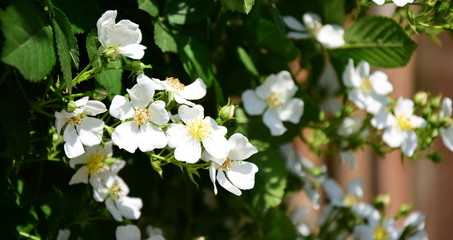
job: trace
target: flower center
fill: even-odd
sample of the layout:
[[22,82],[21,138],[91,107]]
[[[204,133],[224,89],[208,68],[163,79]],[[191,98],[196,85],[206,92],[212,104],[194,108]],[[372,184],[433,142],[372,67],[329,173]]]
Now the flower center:
[[283,94],[281,93],[275,92],[271,92],[267,99],[267,104],[270,108],[275,109],[280,107],[284,105],[284,101]]
[[389,239],[387,237],[387,233],[385,228],[381,225],[380,225],[376,227],[374,233],[374,239],[377,240],[385,240]]
[[184,89],[185,85],[180,82],[178,78],[168,77],[167,77],[165,81],[170,87],[171,88],[175,91],[182,91]]
[[358,202],[358,200],[356,196],[350,193],[346,193],[343,198],[343,203],[344,205],[349,207],[352,206],[356,205]]
[[134,120],[138,125],[142,125],[148,122],[149,122],[150,116],[149,110],[145,108],[136,108],[134,114]]
[[411,125],[411,122],[409,117],[403,114],[403,115],[398,116],[397,119],[398,124],[400,127],[402,129],[407,131],[408,130],[413,130],[415,127]]
[[372,84],[369,78],[367,77],[363,78],[362,77],[361,86],[360,84],[360,89],[364,92],[368,93],[372,91]]
[[209,137],[212,131],[211,125],[208,119],[203,119],[199,117],[198,118],[194,118],[189,120],[186,124],[187,129],[189,134],[191,136],[199,141],[202,141]]
[[231,159],[228,157],[227,157],[223,164],[220,166],[220,170],[221,169],[225,171],[228,171],[232,169],[231,163],[232,163]]
[[100,153],[95,153],[91,155],[86,166],[86,172],[91,175],[94,176],[105,171],[106,169],[104,168],[105,164],[104,162],[106,158],[106,154],[103,152],[98,152]]
[[69,118],[68,122],[72,125],[76,126],[80,125],[83,121],[83,116],[81,115],[76,115],[78,116],[74,116],[70,118]]
[[108,192],[109,190],[109,196],[116,200],[120,199],[121,198],[122,190],[118,183],[116,182],[109,188]]

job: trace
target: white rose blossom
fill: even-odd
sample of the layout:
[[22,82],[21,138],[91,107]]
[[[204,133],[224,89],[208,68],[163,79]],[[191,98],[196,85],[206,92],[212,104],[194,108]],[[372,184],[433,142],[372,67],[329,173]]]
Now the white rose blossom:
[[177,160],[190,163],[196,163],[201,157],[202,149],[202,145],[207,152],[215,158],[220,159],[225,158],[228,153],[228,143],[225,137],[227,130],[226,128],[217,124],[215,120],[208,116],[204,117],[204,108],[200,105],[196,105],[192,107],[185,105],[181,105],[178,109],[178,114],[181,120],[185,124],[171,124],[167,131],[168,141],[168,146],[175,149],[174,155]]
[[380,71],[376,71],[370,75],[370,66],[366,61],[361,61],[355,69],[353,61],[354,60],[350,59],[343,74],[343,81],[346,87],[351,88],[348,98],[356,104],[360,109],[364,109],[371,114],[376,114],[379,109],[388,105],[389,101],[386,95],[393,91],[393,87],[389,81],[387,75]]
[[119,222],[123,221],[123,217],[129,219],[138,219],[141,214],[140,209],[142,208],[143,204],[141,199],[127,196],[129,192],[129,188],[121,177],[116,174],[125,166],[125,161],[119,160],[112,164],[111,164],[109,172],[104,173],[101,178],[90,178],[90,183],[93,187],[93,196],[96,201],[101,202],[105,202],[107,208],[115,220]]
[[[402,7],[409,3],[413,3],[415,1],[413,0],[393,0],[393,1],[397,6]],[[385,0],[373,0],[377,5],[381,5],[385,3]]]
[[198,78],[192,83],[186,86],[180,82],[178,78],[169,77],[165,79],[167,80],[151,79],[156,83],[155,90],[164,90],[168,91],[177,103],[181,104],[185,104],[190,106],[194,106],[195,104],[187,100],[198,100],[202,98],[206,95],[207,89],[206,91],[206,86],[202,79]]
[[71,158],[69,164],[73,168],[78,164],[83,164],[72,177],[69,183],[71,185],[79,183],[88,183],[89,177],[98,177],[109,169],[109,168],[105,161],[107,158],[112,157],[113,152],[112,147],[112,142],[110,141],[103,144],[96,145],[91,147],[87,147],[85,153],[75,158]]
[[117,14],[117,10],[110,10],[105,12],[97,22],[98,38],[102,46],[106,49],[113,48],[117,53],[133,59],[141,59],[144,55],[144,51],[146,47],[140,44],[142,38],[142,34],[140,30],[138,25],[134,23],[129,20],[122,20],[116,24],[115,21]]
[[404,99],[400,97],[397,101],[394,108],[394,114],[389,113],[386,109],[382,108],[374,117],[371,121],[372,125],[379,129],[384,129],[383,135],[383,139],[386,144],[393,148],[400,147],[402,151],[406,156],[411,157],[413,154],[418,144],[417,136],[414,130],[425,126],[426,122],[424,119],[413,114],[413,109],[414,103],[409,99]]
[[326,179],[324,182],[324,188],[327,195],[330,200],[331,204],[337,207],[352,207],[357,204],[359,199],[363,196],[363,186],[362,182],[360,178],[357,178],[349,182],[346,193],[344,193],[339,184],[335,180],[331,179]]
[[104,122],[96,118],[90,117],[108,111],[102,102],[94,100],[88,100],[88,97],[84,97],[74,102],[77,107],[73,112],[67,112],[66,110],[62,110],[59,112],[55,112],[55,124],[57,132],[59,136],[64,127],[63,138],[65,142],[64,149],[67,157],[74,158],[82,155],[85,151],[83,145],[88,146],[93,146],[99,144],[101,141],[103,133]]
[[[450,124],[450,126],[440,128],[440,134],[443,142],[446,147],[451,151],[453,151],[453,124]],[[452,114],[452,100],[448,97],[443,99],[442,104],[441,110],[439,114],[440,121],[444,118],[450,118]]]
[[304,103],[300,98],[293,98],[298,88],[297,87],[288,71],[282,71],[276,75],[274,74],[267,77],[263,84],[257,87],[256,90],[247,90],[242,94],[243,104],[246,112],[250,115],[259,115],[263,113],[263,122],[271,130],[271,135],[276,136],[282,135],[287,130],[281,121],[289,121],[295,124],[298,123],[303,113]]
[[148,78],[140,74],[137,78],[138,83],[133,86],[132,89],[126,89],[130,96],[130,100],[123,96],[118,95],[113,98],[110,108],[110,115],[121,120],[132,119],[129,121],[124,122],[117,126],[112,134],[112,141],[120,148],[132,153],[138,148],[143,152],[151,151],[156,148],[161,148],[165,147],[167,143],[167,139],[163,130],[155,125],[163,125],[168,123],[169,119],[169,115],[165,108],[165,102],[158,100],[151,103],[155,92],[154,87],[154,83]]
[[[118,226],[115,233],[116,235],[116,240],[141,240],[141,233],[139,228],[135,225],[129,224],[130,225],[122,226]],[[158,229],[160,232],[157,233],[148,231],[150,226],[148,226],[147,230],[149,237],[145,240],[165,240],[163,236],[162,237],[162,232]]]
[[223,158],[216,158],[207,152],[203,152],[202,157],[203,160],[212,162],[209,168],[210,177],[214,187],[214,193],[217,194],[216,180],[224,188],[230,192],[238,196],[242,194],[241,190],[247,190],[253,188],[255,181],[255,174],[258,170],[258,167],[253,163],[243,161],[258,151],[248,140],[245,136],[239,133],[235,133],[228,140],[228,147],[229,151],[227,156]]
[[289,37],[297,40],[300,39],[305,39],[314,37],[319,43],[325,47],[331,49],[338,48],[344,45],[345,43],[343,36],[344,34],[344,29],[340,25],[334,24],[329,24],[321,25],[321,18],[317,14],[308,12],[304,14],[302,18],[304,23],[304,25],[292,16],[286,16],[282,18],[287,27],[293,30],[286,35]]

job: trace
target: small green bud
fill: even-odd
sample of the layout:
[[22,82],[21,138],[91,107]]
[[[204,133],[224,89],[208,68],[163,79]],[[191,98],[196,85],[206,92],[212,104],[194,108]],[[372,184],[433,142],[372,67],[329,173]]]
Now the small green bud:
[[235,107],[231,102],[229,98],[227,105],[223,106],[219,111],[219,117],[222,122],[225,122],[229,120],[233,119],[234,115]]
[[437,96],[431,99],[431,100],[430,104],[432,108],[438,108],[440,105],[442,97],[440,94],[439,96]]
[[74,101],[72,100],[70,100],[67,105],[66,111],[70,113],[75,111],[78,107]]
[[390,195],[388,194],[380,194],[375,198],[374,203],[375,208],[379,210],[383,210],[387,208],[389,206],[390,202]]
[[425,92],[417,92],[414,97],[414,102],[416,105],[420,105],[423,106],[427,104],[428,98],[428,94]]
[[144,69],[148,68],[152,68],[152,66],[150,65],[146,65],[140,61],[133,61],[127,64],[126,64],[124,68],[127,70],[133,71],[132,72],[132,74],[135,75],[142,74],[144,73]]
[[443,117],[445,118],[441,119],[440,124],[443,128],[447,128],[451,126],[453,123],[453,122],[452,118],[448,117]]
[[95,100],[101,101],[107,97],[109,93],[106,91],[102,89],[96,89],[92,92],[91,97]]
[[409,212],[412,208],[412,204],[404,204],[400,206],[394,218],[396,220],[408,214]]
[[441,153],[437,152],[431,152],[426,156],[431,160],[432,160],[433,163],[441,163],[443,159],[443,157]]

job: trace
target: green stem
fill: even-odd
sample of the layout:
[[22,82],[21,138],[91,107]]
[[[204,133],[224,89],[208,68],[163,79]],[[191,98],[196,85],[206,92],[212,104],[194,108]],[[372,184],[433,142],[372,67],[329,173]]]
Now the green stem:
[[19,235],[20,235],[29,239],[37,240],[41,240],[42,239],[38,237],[24,232],[19,231]]

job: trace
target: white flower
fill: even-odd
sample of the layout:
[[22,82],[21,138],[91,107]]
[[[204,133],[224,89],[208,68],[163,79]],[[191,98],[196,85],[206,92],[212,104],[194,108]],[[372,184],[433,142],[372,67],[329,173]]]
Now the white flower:
[[68,240],[70,236],[70,230],[68,229],[60,229],[57,236],[56,240]]
[[238,196],[241,195],[241,189],[245,190],[253,188],[255,180],[255,174],[258,170],[258,167],[252,163],[243,161],[257,152],[257,149],[250,143],[246,137],[239,133],[236,133],[231,136],[228,141],[228,155],[223,158],[216,158],[207,152],[203,152],[202,159],[206,161],[212,161],[209,170],[210,177],[214,187],[214,193],[217,194],[216,180],[224,188],[230,192]]
[[105,162],[106,159],[112,156],[112,142],[110,141],[102,145],[96,145],[91,147],[87,147],[85,153],[80,156],[75,158],[71,158],[69,163],[72,168],[74,168],[76,164],[85,164],[81,167],[80,167],[70,180],[69,185],[80,183],[88,183],[88,177],[98,177],[110,168],[108,166]]
[[271,135],[276,136],[282,135],[287,130],[281,121],[289,121],[295,124],[298,123],[303,113],[304,102],[300,99],[293,97],[298,89],[288,71],[282,71],[276,75],[273,74],[267,77],[263,84],[257,87],[256,90],[247,90],[241,95],[244,103],[244,107],[247,113],[251,115],[259,115],[264,112],[263,118],[264,124],[271,130]]
[[354,226],[354,236],[359,240],[369,240],[378,239],[397,240],[401,236],[401,232],[396,226],[394,220],[387,220],[382,223],[378,222],[379,221],[374,222],[370,222],[367,224],[362,224]]
[[354,60],[350,59],[343,74],[343,81],[347,88],[352,88],[348,96],[350,100],[354,102],[360,109],[365,109],[368,113],[376,114],[380,108],[387,106],[389,102],[386,95],[392,92],[393,88],[386,74],[380,71],[376,71],[370,75],[370,67],[368,63],[362,60],[355,69],[353,61]]
[[215,120],[208,116],[204,117],[204,108],[200,105],[196,105],[192,107],[185,105],[181,105],[178,110],[178,114],[181,120],[184,124],[171,124],[167,131],[168,139],[168,146],[175,149],[174,155],[177,160],[191,163],[195,163],[200,159],[202,151],[201,144],[207,152],[215,158],[220,159],[225,158],[228,153],[228,143],[225,137],[227,130],[226,128],[217,124]]
[[93,116],[108,111],[102,102],[94,100],[88,100],[88,97],[84,97],[74,102],[77,107],[73,112],[67,112],[66,110],[62,110],[59,112],[55,112],[55,127],[59,135],[64,127],[63,139],[65,140],[64,149],[67,157],[74,158],[82,155],[85,151],[83,145],[88,146],[92,146],[100,144],[103,132],[104,122],[101,120],[87,116]]
[[137,226],[133,225],[129,224],[131,225],[122,226],[118,226],[115,233],[116,233],[116,240],[141,240],[141,234],[139,229]]
[[142,34],[140,30],[138,25],[134,23],[129,20],[122,20],[115,24],[115,19],[117,15],[117,10],[110,10],[105,12],[97,22],[98,39],[102,45],[105,49],[113,48],[119,54],[135,59],[140,59],[143,57],[146,47],[140,44],[142,38]]
[[344,193],[340,186],[335,180],[331,179],[326,179],[324,183],[324,188],[328,197],[330,200],[331,204],[337,207],[351,207],[357,204],[359,199],[363,196],[363,185],[360,178],[356,178],[348,184],[346,193]]
[[425,215],[419,212],[414,212],[405,218],[403,225],[406,230],[404,230],[408,232],[408,238],[406,239],[415,240],[426,240],[428,239],[427,234],[424,230],[425,224]]
[[[400,7],[404,6],[409,3],[413,3],[415,1],[413,0],[393,0],[393,1],[396,5]],[[385,3],[385,0],[373,0],[376,4],[381,5]]]
[[141,214],[140,210],[142,207],[142,200],[139,198],[128,197],[129,189],[123,179],[117,175],[118,171],[126,164],[122,159],[110,165],[110,171],[105,174],[103,174],[101,178],[90,178],[90,182],[93,187],[93,196],[97,202],[105,202],[107,208],[115,219],[119,222],[123,221],[123,217],[130,219],[138,219]]
[[112,140],[118,147],[126,150],[133,154],[138,147],[143,152],[151,151],[156,148],[161,148],[165,147],[167,143],[167,139],[163,130],[155,125],[163,125],[168,123],[169,119],[168,113],[165,108],[165,102],[159,100],[151,103],[154,95],[154,83],[149,79],[138,79],[138,83],[134,85],[132,89],[127,89],[130,96],[130,100],[123,96],[118,95],[113,98],[110,108],[110,115],[121,120],[131,119],[131,121],[124,122],[117,126],[112,134]]
[[394,115],[388,112],[384,109],[381,109],[374,117],[371,122],[373,126],[379,129],[384,129],[383,135],[383,139],[386,144],[393,148],[397,147],[401,147],[402,152],[407,156],[412,156],[418,144],[417,137],[414,130],[425,126],[426,122],[423,118],[413,115],[413,107],[414,103],[409,99],[404,99],[400,97],[397,102],[394,108]]
[[177,103],[184,104],[191,106],[194,106],[195,104],[187,100],[198,100],[202,98],[206,95],[206,86],[202,79],[198,78],[192,83],[186,86],[180,82],[178,78],[169,77],[165,79],[167,80],[162,81],[158,79],[152,79],[156,84],[156,90],[164,90],[168,91]]
[[[445,146],[451,151],[453,151],[453,124],[449,125],[451,126],[444,128],[443,126],[440,130],[442,140]],[[448,97],[443,99],[441,111],[439,115],[440,121],[444,118],[449,118],[452,114],[452,100]]]
[[352,151],[348,150],[342,150],[344,151],[340,151],[340,160],[342,164],[346,163],[348,164],[350,169],[352,170],[357,169],[357,165],[355,157]]
[[287,16],[283,17],[283,19],[288,28],[295,31],[287,34],[288,38],[299,39],[304,39],[313,37],[326,48],[338,48],[344,45],[345,43],[343,36],[344,34],[344,30],[341,26],[334,24],[330,24],[322,25],[320,17],[314,13],[305,13],[303,16],[304,25],[297,20],[291,16]]
[[146,231],[149,237],[147,240],[165,240],[165,238],[163,236],[162,230],[160,228],[149,226],[147,226]]

